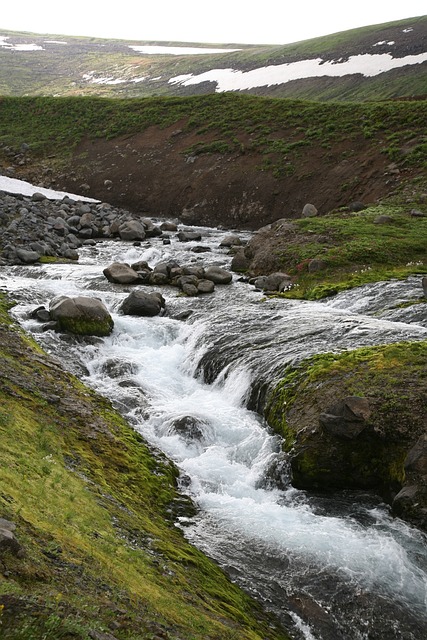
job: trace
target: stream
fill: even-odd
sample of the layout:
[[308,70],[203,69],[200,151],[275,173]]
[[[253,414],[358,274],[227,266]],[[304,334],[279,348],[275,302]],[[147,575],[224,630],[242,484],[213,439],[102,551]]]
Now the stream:
[[[282,453],[280,438],[272,433],[259,413],[266,388],[278,380],[285,366],[314,354],[406,340],[426,340],[427,318],[420,311],[421,305],[403,308],[398,304],[421,296],[421,278],[411,277],[404,281],[367,285],[320,302],[268,299],[235,275],[232,285],[216,286],[214,294],[190,298],[180,295],[174,287],[153,287],[165,296],[167,314],[152,318],[124,316],[117,310],[132,288],[109,283],[101,271],[114,261],[130,263],[146,259],[150,265],[173,259],[180,264],[218,265],[229,269],[231,257],[219,245],[225,231],[202,229],[203,243],[212,250],[198,255],[191,250],[197,242],[182,243],[173,237],[170,245],[163,245],[161,239],[146,240],[138,247],[118,241],[101,241],[94,247],[81,248],[79,263],[0,267],[2,285],[18,303],[13,310],[14,317],[52,354],[58,357],[65,367],[108,398],[152,446],[165,452],[181,469],[181,488],[200,507],[196,516],[177,520],[187,539],[217,561],[234,580],[274,613],[295,640],[421,640],[427,637],[427,572],[426,535],[390,515],[389,508],[377,497],[357,491],[331,496],[315,495],[292,488]],[[111,337],[100,339],[81,339],[42,330],[42,325],[29,317],[29,311],[59,295],[87,295],[101,298],[112,314],[115,324]],[[280,488],[268,481],[268,470],[277,459],[282,461],[283,470]]]

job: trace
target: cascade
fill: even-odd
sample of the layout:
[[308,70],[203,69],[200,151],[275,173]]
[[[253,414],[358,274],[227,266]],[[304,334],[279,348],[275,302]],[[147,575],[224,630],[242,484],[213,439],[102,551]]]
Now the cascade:
[[[295,639],[315,640],[360,639],[392,639],[419,640],[427,635],[427,565],[425,535],[389,514],[388,508],[374,496],[351,492],[336,496],[311,495],[291,487],[285,464],[280,488],[266,481],[267,468],[281,456],[281,442],[255,410],[262,404],[262,388],[276,380],[284,366],[313,354],[388,342],[426,339],[427,328],[407,310],[391,311],[391,301],[410,299],[420,280],[413,277],[404,282],[367,286],[320,303],[267,299],[237,278],[230,286],[217,287],[214,294],[194,299],[178,296],[176,288],[156,288],[165,296],[167,312],[163,317],[144,318],[121,315],[119,307],[130,288],[108,283],[101,271],[113,261],[128,262],[146,259],[151,265],[169,258],[186,265],[190,262],[229,266],[229,257],[219,245],[223,233],[217,230],[203,230],[209,252],[200,256],[190,252],[193,244],[173,242],[167,247],[145,241],[140,248],[122,242],[104,241],[81,250],[79,264],[0,267],[3,284],[18,303],[13,312],[21,324],[47,349],[88,384],[106,396],[151,445],[164,451],[180,467],[182,488],[200,507],[195,517],[181,517],[177,523],[192,542],[218,561],[236,581],[278,615]],[[116,325],[111,336],[101,339],[72,339],[45,330],[27,315],[34,307],[60,295],[91,295],[101,298],[112,313]],[[179,313],[192,311],[186,321],[177,319]]]

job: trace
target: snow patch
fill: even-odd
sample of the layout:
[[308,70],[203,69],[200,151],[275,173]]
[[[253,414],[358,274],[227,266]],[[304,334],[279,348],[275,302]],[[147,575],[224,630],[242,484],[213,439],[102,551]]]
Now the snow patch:
[[48,40],[43,41],[48,44],[54,44],[67,45],[68,43],[64,41]]
[[372,77],[391,70],[409,65],[421,64],[427,60],[427,53],[407,56],[402,58],[393,58],[390,53],[378,54],[365,54],[354,56],[343,62],[331,61],[325,61],[319,58],[258,68],[246,72],[230,68],[224,69],[214,69],[198,75],[186,74],[170,78],[169,83],[185,86],[195,85],[204,82],[216,82],[216,92],[243,90],[250,89],[257,87],[284,84],[291,81],[314,77],[340,77],[353,74],[360,74],[366,77]]
[[120,84],[128,82],[126,79],[119,78],[115,78],[112,76],[103,77],[99,77],[95,76],[95,72],[90,72],[82,76],[84,80],[92,84],[107,85],[115,85]]
[[33,51],[44,50],[42,46],[35,44],[13,44],[5,41],[9,40],[9,37],[0,36],[0,47],[16,51]]
[[378,46],[387,45],[391,46],[395,44],[395,41],[380,41],[372,45],[374,47]]
[[59,191],[35,186],[25,181],[0,175],[0,190],[12,194],[20,194],[26,196],[31,196],[35,193],[41,193],[46,196],[46,198],[53,200],[60,200],[67,196],[77,201],[88,202],[100,202],[99,200],[66,192]]

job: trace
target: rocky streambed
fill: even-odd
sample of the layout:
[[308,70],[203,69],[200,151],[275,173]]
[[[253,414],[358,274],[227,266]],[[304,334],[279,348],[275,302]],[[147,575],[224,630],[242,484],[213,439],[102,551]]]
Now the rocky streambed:
[[[197,516],[181,522],[189,539],[218,560],[236,580],[274,610],[288,626],[293,614],[295,638],[405,638],[419,640],[427,627],[425,612],[426,583],[423,534],[392,517],[379,496],[394,498],[407,482],[421,490],[408,490],[400,504],[412,499],[411,508],[400,512],[423,527],[422,470],[425,459],[425,409],[423,405],[426,326],[409,310],[392,311],[396,305],[412,299],[423,290],[420,276],[397,284],[368,285],[354,294],[344,294],[320,303],[266,298],[260,288],[286,288],[286,273],[261,281],[255,289],[230,272],[231,259],[224,232],[210,229],[162,229],[162,224],[136,219],[126,212],[101,203],[84,203],[4,196],[3,282],[19,303],[14,314],[48,348],[116,404],[131,423],[151,444],[164,450],[181,468],[182,484],[201,508]],[[48,307],[58,294],[72,300],[81,296],[101,299],[115,324],[102,339],[83,338],[56,331],[33,313],[36,306]],[[365,366],[384,345],[418,343],[417,359],[401,371],[393,359],[380,361],[374,372]],[[139,291],[158,300],[158,314],[126,312],[126,300]],[[18,250],[38,253],[34,243],[44,239],[54,256],[46,253],[26,262]],[[57,240],[67,243],[77,238],[79,260],[67,258]],[[315,358],[329,352],[334,352],[337,359],[326,358],[331,367],[318,377]],[[366,350],[351,363],[339,363],[339,353],[358,354],[358,348]],[[214,284],[213,296],[197,288],[204,280]],[[123,233],[139,223],[139,237],[126,237]],[[66,259],[66,264],[41,264],[47,257]],[[410,403],[418,419],[411,432]],[[214,282],[205,275],[220,274],[225,280]],[[259,416],[266,411],[270,427]],[[399,392],[399,379],[405,383],[404,393]],[[406,352],[394,356],[405,363]],[[377,476],[374,466],[383,455]],[[362,441],[362,454],[354,455]]]

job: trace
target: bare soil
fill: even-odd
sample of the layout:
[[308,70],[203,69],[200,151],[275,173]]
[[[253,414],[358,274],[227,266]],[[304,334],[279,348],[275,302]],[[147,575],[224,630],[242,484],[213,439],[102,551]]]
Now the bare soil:
[[[192,155],[189,149],[197,143],[215,140],[214,134],[199,135],[185,130],[176,125],[163,129],[154,126],[141,133],[112,140],[99,139],[83,141],[77,148],[66,173],[43,176],[43,184],[75,192],[81,188],[88,195],[138,213],[166,218],[175,218],[189,224],[255,229],[284,217],[299,218],[305,203],[315,204],[320,215],[358,200],[370,205],[416,175],[415,169],[400,169],[391,163],[381,144],[371,142],[363,138],[336,142],[326,147],[317,142],[295,153],[290,162],[289,175],[277,176],[272,169],[262,168],[266,158],[260,152],[247,148],[243,134],[239,138],[242,146],[239,151],[224,154],[218,153]],[[286,140],[289,132],[283,131],[279,136]],[[278,158],[270,157],[272,167]],[[35,171],[27,165],[26,172]]]

